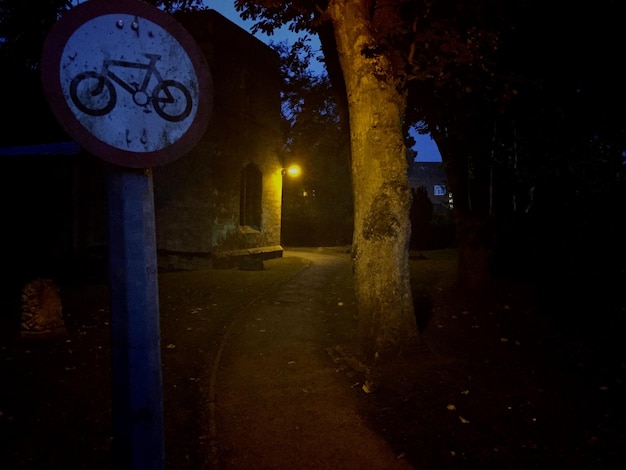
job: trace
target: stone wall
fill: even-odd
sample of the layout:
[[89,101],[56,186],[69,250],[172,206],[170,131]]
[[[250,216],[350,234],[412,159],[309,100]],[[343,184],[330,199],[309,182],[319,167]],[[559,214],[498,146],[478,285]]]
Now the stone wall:
[[[177,18],[195,37],[206,57],[213,79],[213,111],[206,134],[194,150],[180,159],[154,170],[154,183],[157,241],[160,268],[191,269],[223,264],[224,257],[239,256],[240,250],[253,250],[268,256],[281,256],[280,239],[280,222],[282,186],[281,166],[278,155],[283,139],[280,127],[280,90],[279,59],[276,53],[264,44],[214,11],[208,11],[179,14]],[[241,180],[244,167],[253,162],[262,173],[262,226],[255,228],[240,225]]]

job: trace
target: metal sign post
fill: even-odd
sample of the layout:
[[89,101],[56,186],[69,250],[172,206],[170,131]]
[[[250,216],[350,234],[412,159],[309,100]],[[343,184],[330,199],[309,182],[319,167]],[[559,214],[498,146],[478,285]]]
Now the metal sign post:
[[162,469],[164,462],[162,386],[157,266],[151,169],[131,171],[111,166],[108,173],[109,263],[111,326],[113,433],[114,468],[143,469]]
[[152,167],[168,163],[188,152],[205,132],[211,108],[211,77],[203,55],[190,35],[169,15],[138,0],[90,0],[71,9],[54,25],[45,41],[42,59],[42,83],[52,110],[66,130],[83,148],[110,163],[108,179],[108,220],[111,311],[114,469],[158,470],[164,467],[163,417],[160,334]]

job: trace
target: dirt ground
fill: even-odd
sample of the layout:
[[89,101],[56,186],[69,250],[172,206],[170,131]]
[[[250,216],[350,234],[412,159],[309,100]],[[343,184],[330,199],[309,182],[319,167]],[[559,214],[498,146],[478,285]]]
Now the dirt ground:
[[[438,249],[411,260],[416,312],[422,335],[421,348],[411,360],[399,361],[382,371],[381,385],[373,394],[354,387],[358,412],[373,430],[384,436],[398,457],[419,469],[554,469],[607,470],[623,468],[626,441],[625,396],[626,357],[623,339],[623,307],[611,317],[592,311],[555,312],[543,306],[534,286],[499,280],[494,287],[495,302],[474,308],[456,294],[453,283],[455,251]],[[102,283],[65,285],[62,290],[68,336],[43,340],[25,340],[11,334],[2,334],[0,346],[0,469],[111,469],[109,326],[107,287]],[[166,273],[159,276],[163,373],[166,469],[208,469],[209,438],[205,419],[209,393],[203,385],[234,313],[307,265],[298,256],[266,261],[264,272],[230,270]],[[359,382],[358,373],[347,373],[342,380]]]

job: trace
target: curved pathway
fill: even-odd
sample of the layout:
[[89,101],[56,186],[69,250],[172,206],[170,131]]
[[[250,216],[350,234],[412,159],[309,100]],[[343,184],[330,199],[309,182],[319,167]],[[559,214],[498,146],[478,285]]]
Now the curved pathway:
[[351,282],[351,269],[349,256],[286,251],[284,255],[306,258],[310,264],[275,290],[255,300],[237,315],[225,339],[215,364],[212,385],[212,431],[214,443],[213,468],[244,470],[249,469],[398,469],[411,468],[408,463],[396,457],[383,439],[367,427],[358,413],[358,400],[363,399],[360,387],[354,387],[326,352],[326,348],[345,343],[353,339],[355,324]]

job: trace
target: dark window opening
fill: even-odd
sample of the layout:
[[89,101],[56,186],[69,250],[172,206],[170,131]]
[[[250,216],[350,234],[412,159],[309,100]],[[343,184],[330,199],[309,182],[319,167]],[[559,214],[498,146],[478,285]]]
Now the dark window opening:
[[261,230],[262,210],[262,173],[255,164],[251,163],[244,167],[242,171],[241,184],[240,207],[240,225],[252,227],[257,230]]

